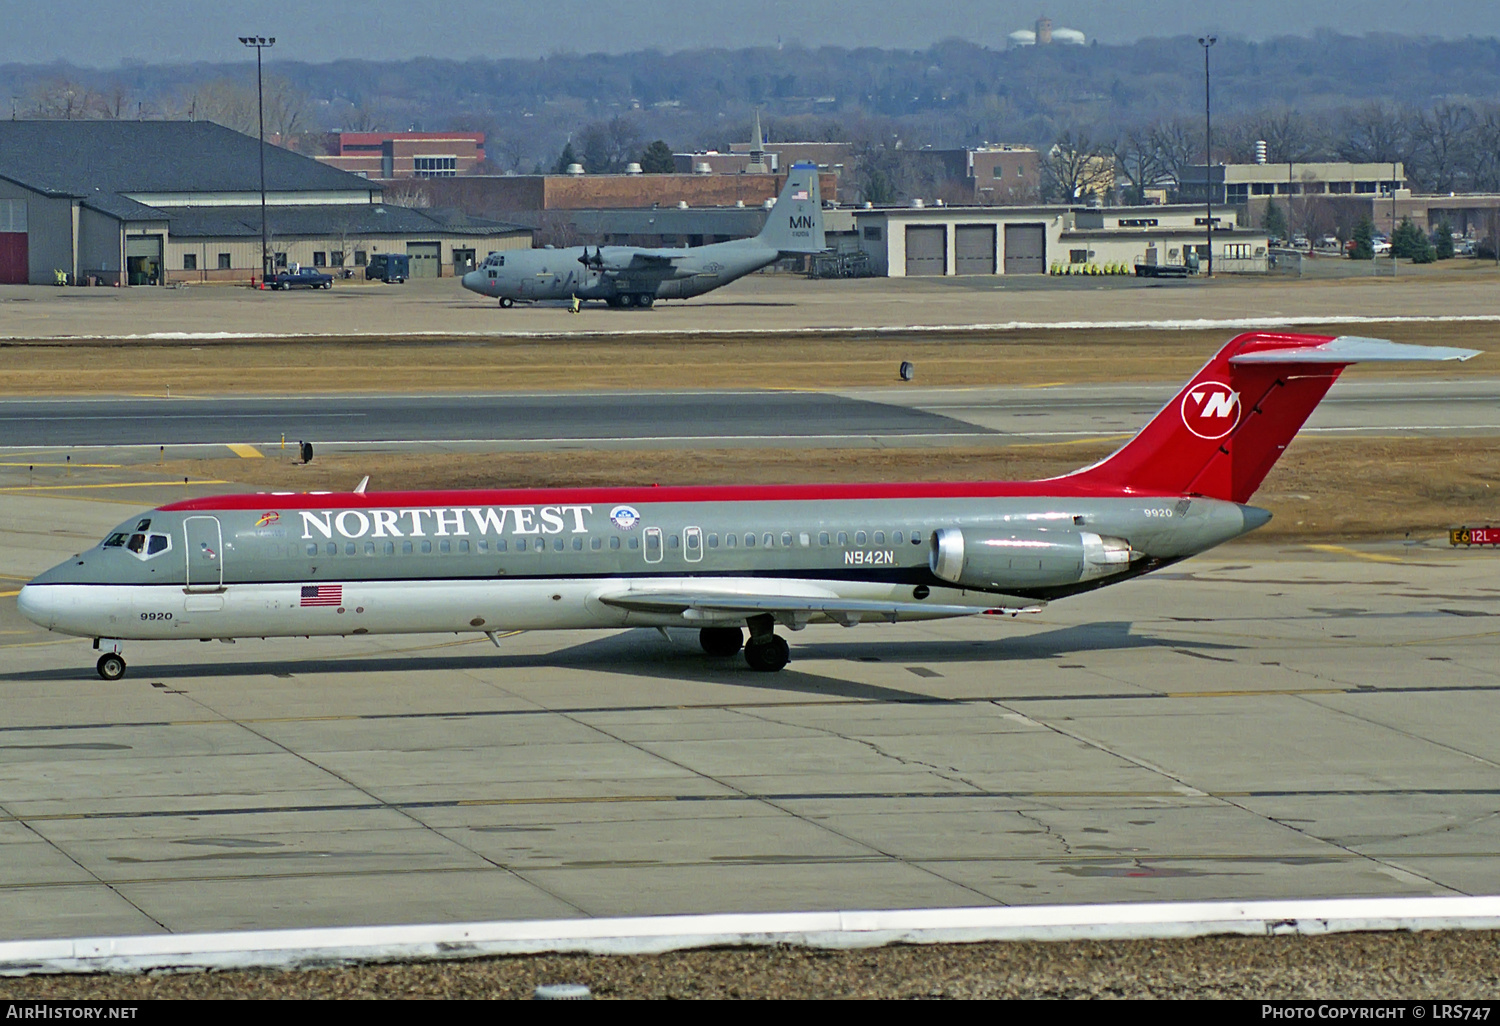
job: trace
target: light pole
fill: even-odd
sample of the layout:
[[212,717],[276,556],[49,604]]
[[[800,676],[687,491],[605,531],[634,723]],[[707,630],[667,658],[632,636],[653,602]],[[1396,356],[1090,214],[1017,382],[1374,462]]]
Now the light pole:
[[1212,202],[1213,197],[1212,176],[1212,147],[1211,124],[1209,48],[1217,42],[1216,35],[1208,35],[1198,40],[1204,51],[1205,75],[1205,157],[1206,207],[1207,277],[1212,277],[1212,237],[1213,225]]
[[263,112],[262,50],[275,44],[275,37],[240,36],[239,41],[247,47],[255,48],[257,53],[257,82],[259,137],[259,153],[262,253],[262,286],[266,282],[270,261],[266,206],[264,121]]
[[1398,277],[1398,260],[1394,250],[1394,241],[1397,224],[1396,219],[1397,214],[1396,203],[1397,173],[1396,163],[1393,159],[1392,164],[1391,198],[1392,216],[1392,231],[1390,235],[1392,247],[1391,251],[1393,271],[1393,278]]

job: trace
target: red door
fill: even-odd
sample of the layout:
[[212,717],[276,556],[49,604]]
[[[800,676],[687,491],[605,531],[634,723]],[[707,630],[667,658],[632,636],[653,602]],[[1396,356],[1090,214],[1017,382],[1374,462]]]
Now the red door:
[[0,284],[26,284],[29,280],[28,235],[23,232],[0,232]]

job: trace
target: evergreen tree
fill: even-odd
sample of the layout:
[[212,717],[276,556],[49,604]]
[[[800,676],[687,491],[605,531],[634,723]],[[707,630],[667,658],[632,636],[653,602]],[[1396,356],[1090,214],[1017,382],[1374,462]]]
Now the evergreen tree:
[[1438,224],[1433,240],[1436,259],[1441,260],[1451,259],[1454,255],[1454,246],[1452,236],[1452,225],[1445,219]]
[[1371,218],[1367,215],[1362,217],[1356,226],[1353,233],[1353,245],[1349,252],[1350,258],[1358,260],[1373,260],[1373,243],[1374,227]]
[[1285,241],[1288,237],[1288,226],[1287,221],[1280,207],[1273,201],[1268,201],[1263,221],[1263,227],[1270,237]]
[[663,140],[658,139],[647,145],[640,157],[640,163],[643,172],[649,174],[666,174],[675,172],[675,163],[671,147]]
[[553,174],[565,174],[570,164],[580,163],[570,140],[565,146],[555,166]]
[[1427,247],[1427,241],[1409,217],[1404,217],[1391,235],[1391,253],[1394,258],[1413,260]]

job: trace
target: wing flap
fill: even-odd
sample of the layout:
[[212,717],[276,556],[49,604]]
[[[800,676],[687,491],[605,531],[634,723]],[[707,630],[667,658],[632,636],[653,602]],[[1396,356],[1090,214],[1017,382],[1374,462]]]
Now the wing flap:
[[854,623],[864,619],[886,619],[894,622],[902,615],[949,616],[974,615],[997,609],[1012,613],[1038,611],[1044,603],[1009,598],[986,607],[877,600],[858,600],[829,596],[785,595],[631,591],[598,596],[601,603],[632,611],[658,613],[675,613],[687,620],[723,618],[727,616],[770,614],[789,619],[804,619],[817,615],[825,615],[836,622]]

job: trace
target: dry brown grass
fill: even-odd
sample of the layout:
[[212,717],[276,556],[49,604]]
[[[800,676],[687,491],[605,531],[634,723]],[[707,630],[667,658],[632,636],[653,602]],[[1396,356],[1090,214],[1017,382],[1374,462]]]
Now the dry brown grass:
[[[89,342],[0,344],[0,395],[36,395],[122,393],[193,395],[225,393],[427,392],[748,387],[829,389],[896,384],[899,362],[914,361],[919,385],[1022,385],[1116,381],[1172,381],[1186,378],[1232,335],[1229,331],[1154,331],[1105,329],[957,333],[947,337],[839,331],[760,336],[545,339]],[[1495,326],[1481,323],[1362,324],[1358,332],[1412,343],[1452,345],[1494,350]],[[1500,375],[1500,352],[1489,352],[1467,364],[1405,365],[1356,369],[1358,375]]]
[[[367,454],[320,456],[306,468],[280,459],[176,461],[164,467],[166,473],[233,480],[268,489],[345,490],[370,473],[374,489],[681,484],[1035,479],[1067,472],[1109,453],[1111,444],[927,449],[725,449],[610,452],[587,451],[469,454]],[[1270,540],[1339,540],[1436,535],[1452,526],[1500,521],[1500,439],[1300,439],[1292,445],[1253,500],[1276,515],[1255,537]]]

